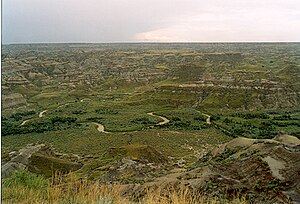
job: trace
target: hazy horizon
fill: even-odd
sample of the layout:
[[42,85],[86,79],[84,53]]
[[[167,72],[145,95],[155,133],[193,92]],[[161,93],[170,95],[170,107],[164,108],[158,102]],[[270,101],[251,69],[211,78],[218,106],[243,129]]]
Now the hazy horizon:
[[114,0],[108,1],[98,0],[88,0],[84,1],[74,0],[2,0],[2,44],[25,44],[48,43],[163,43],[195,43],[266,42],[300,42],[300,2],[296,0],[242,0],[234,0],[225,2],[221,0],[211,0],[209,3],[203,0],[123,0]]
[[223,44],[221,43],[228,44],[250,43],[257,44],[261,44],[268,43],[272,44],[281,43],[300,43],[300,41],[232,41],[220,42],[222,41],[216,42],[218,41],[212,42],[193,42],[189,41],[183,42],[185,41],[180,42],[156,41],[136,41],[138,42],[128,41],[129,42],[123,41],[125,42],[34,42],[14,43],[2,43],[2,45],[29,45],[48,44],[215,44]]

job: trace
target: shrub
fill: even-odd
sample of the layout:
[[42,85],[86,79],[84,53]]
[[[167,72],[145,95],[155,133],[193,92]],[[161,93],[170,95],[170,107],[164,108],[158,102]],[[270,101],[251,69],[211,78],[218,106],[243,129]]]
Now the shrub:
[[148,124],[154,124],[157,122],[153,119],[151,119],[147,117],[139,117],[141,118],[136,118],[131,120],[130,122],[132,123],[139,124],[147,125]]
[[9,117],[10,118],[17,121],[21,120],[22,118],[28,116],[36,114],[36,112],[34,111],[28,111],[24,112],[18,112],[14,114]]
[[94,111],[97,113],[100,114],[118,114],[118,111],[107,109],[98,109]]

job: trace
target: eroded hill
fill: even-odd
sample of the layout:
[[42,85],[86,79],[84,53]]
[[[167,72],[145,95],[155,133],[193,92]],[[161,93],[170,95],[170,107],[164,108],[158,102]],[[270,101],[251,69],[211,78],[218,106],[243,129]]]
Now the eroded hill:
[[[143,97],[150,94],[154,95],[153,100],[159,100],[169,96],[173,99],[172,103],[176,105],[186,103],[178,96],[186,94],[190,97],[186,99],[190,106],[249,110],[269,108],[291,108],[299,105],[299,44],[282,43],[280,44],[160,44],[119,44],[109,45],[103,44],[71,45],[26,45],[4,46],[2,60],[2,77],[3,107],[6,108],[27,105],[31,98],[42,93],[59,91],[77,92],[81,90],[91,94],[96,90],[117,90],[138,91]],[[56,96],[49,95],[48,100]],[[80,95],[80,93],[74,93],[73,96]]]

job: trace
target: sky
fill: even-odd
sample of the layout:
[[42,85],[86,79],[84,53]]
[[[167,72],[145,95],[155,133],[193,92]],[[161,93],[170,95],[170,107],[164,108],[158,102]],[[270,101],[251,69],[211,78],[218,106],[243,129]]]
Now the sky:
[[2,44],[19,43],[71,43],[132,42],[209,42],[280,41],[300,41],[300,0],[2,0]]

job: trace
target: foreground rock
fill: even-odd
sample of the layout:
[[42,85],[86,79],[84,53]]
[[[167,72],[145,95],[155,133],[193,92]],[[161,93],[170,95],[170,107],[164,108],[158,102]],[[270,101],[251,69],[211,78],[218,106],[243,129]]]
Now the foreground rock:
[[52,148],[44,144],[33,145],[31,144],[15,153],[17,156],[13,156],[11,160],[2,166],[1,170],[2,178],[7,178],[11,176],[14,172],[22,169],[26,169],[31,172],[41,174],[47,177],[51,177],[53,174],[58,172],[63,173],[68,173],[72,171],[78,170],[82,165],[78,163],[69,161],[69,160],[59,158],[53,150]]
[[178,190],[188,188],[198,193],[204,193],[210,196],[222,197],[227,199],[231,199],[235,197],[243,196],[252,203],[300,203],[300,140],[294,137],[286,135],[282,135],[271,139],[261,140],[242,138],[237,138],[216,148],[205,155],[190,169],[174,169],[166,175],[156,178],[153,181],[142,184],[137,184],[123,185],[124,194],[137,196],[142,195],[150,188],[157,188],[164,189],[173,188]]

